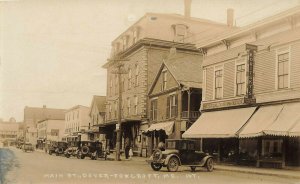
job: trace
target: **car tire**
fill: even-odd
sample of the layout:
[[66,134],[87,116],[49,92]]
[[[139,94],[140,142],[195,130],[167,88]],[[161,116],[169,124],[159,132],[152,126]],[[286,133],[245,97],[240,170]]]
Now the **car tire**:
[[176,172],[178,170],[179,166],[179,161],[177,157],[174,156],[170,158],[167,165],[167,168],[169,172]]
[[212,172],[214,167],[213,159],[212,158],[208,158],[206,162],[205,166],[208,172]]
[[192,166],[190,167],[192,172],[195,172],[196,170],[196,166]]
[[151,167],[154,171],[158,171],[162,168],[162,164],[155,163],[151,163]]

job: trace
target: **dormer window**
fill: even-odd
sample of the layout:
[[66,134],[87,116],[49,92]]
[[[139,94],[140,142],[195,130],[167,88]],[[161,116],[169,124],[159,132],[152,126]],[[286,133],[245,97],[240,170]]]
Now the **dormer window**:
[[174,26],[174,34],[175,32],[174,38],[175,36],[174,41],[182,43],[186,42],[185,41],[185,39],[187,35],[187,29],[188,27],[186,25],[182,24],[177,24],[172,26]]

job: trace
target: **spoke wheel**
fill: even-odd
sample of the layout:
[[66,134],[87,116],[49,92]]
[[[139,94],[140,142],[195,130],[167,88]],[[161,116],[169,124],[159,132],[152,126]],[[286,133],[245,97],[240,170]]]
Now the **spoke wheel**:
[[213,164],[213,160],[214,159],[210,158],[206,161],[206,165],[207,171],[211,172],[212,170],[213,172],[214,165]]
[[155,171],[159,171],[162,167],[162,165],[157,163],[151,163],[151,168]]
[[176,172],[178,170],[179,164],[179,160],[175,157],[171,157],[169,160],[168,165],[167,163],[167,168],[169,172]]

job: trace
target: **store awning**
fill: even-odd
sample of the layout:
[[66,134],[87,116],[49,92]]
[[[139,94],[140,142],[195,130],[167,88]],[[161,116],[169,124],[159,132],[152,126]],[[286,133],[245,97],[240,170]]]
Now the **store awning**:
[[240,133],[239,137],[243,138],[248,137],[255,137],[265,135],[282,136],[286,136],[299,134],[300,136],[300,131],[297,131],[298,122],[300,122],[300,103],[288,103],[281,105],[275,105],[260,107]]
[[288,136],[290,131],[300,119],[300,103],[286,103],[288,104],[284,104],[284,106],[278,117],[274,122],[273,124],[272,124],[264,130],[264,133],[267,135],[286,136]]
[[167,133],[165,134],[168,135],[172,134],[174,125],[174,121],[169,121],[171,122],[156,123],[152,124],[149,128],[144,131],[146,133],[153,131],[156,131],[163,130]]
[[296,123],[294,127],[291,128],[289,132],[289,136],[293,137],[298,136],[300,136],[300,118]]
[[279,115],[283,108],[283,105],[275,105],[273,106],[266,106],[260,107],[257,111],[251,118],[248,122],[243,128],[239,134],[239,137],[242,138],[247,138],[260,136],[265,134],[264,133],[263,131],[274,122]]
[[198,119],[182,136],[184,138],[224,138],[237,137],[237,133],[241,128],[249,119],[254,112],[257,107],[252,107],[248,108],[245,108],[226,110],[210,112],[206,112],[201,115]]

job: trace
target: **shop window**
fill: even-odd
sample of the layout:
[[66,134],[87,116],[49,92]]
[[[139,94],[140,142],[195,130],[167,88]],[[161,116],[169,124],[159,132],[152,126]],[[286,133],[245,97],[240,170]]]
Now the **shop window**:
[[280,140],[263,140],[262,149],[262,156],[267,157],[280,157],[282,153],[282,142],[284,141]]
[[241,64],[236,66],[236,95],[239,96],[244,95],[245,93],[245,80],[246,76],[245,69],[245,64]]
[[278,76],[278,89],[282,89],[290,87],[289,86],[289,52],[285,52],[287,53],[280,54],[277,56],[278,64],[277,62],[278,72],[277,70]]

